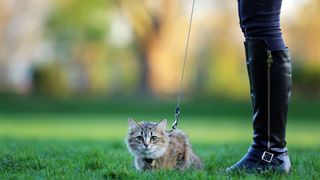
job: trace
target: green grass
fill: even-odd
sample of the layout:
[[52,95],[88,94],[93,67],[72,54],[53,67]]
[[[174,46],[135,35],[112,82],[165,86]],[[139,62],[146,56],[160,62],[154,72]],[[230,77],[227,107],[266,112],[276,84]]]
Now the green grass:
[[[25,178],[29,177],[36,178],[52,178],[56,179],[67,178],[79,178],[83,179],[90,178],[114,178],[125,179],[123,178],[146,179],[154,178],[161,179],[175,179],[179,178],[188,179],[199,179],[208,178],[217,179],[230,177],[224,171],[225,168],[238,160],[244,154],[247,149],[247,143],[233,144],[200,144],[194,143],[194,149],[204,161],[206,168],[202,171],[188,171],[184,172],[168,171],[145,172],[139,173],[134,170],[132,163],[132,158],[128,153],[124,145],[121,141],[116,141],[90,140],[28,140],[5,138],[1,139],[0,156],[0,179],[17,178]],[[319,148],[291,148],[290,151],[293,167],[291,175],[272,174],[254,175],[247,174],[237,175],[230,176],[236,178],[240,177],[252,179],[270,177],[268,178],[303,179],[320,179],[319,171],[320,161]]]
[[[246,113],[248,105],[239,103],[221,103],[222,113],[215,109],[211,112],[212,105],[202,105],[186,104],[187,113],[182,114],[180,126],[189,136],[194,150],[204,162],[206,168],[202,171],[190,171],[181,172],[168,170],[164,171],[144,172],[140,173],[135,170],[132,163],[133,157],[129,154],[123,141],[127,132],[127,115],[140,120],[160,120],[164,118],[169,118],[169,123],[173,118],[167,116],[173,104],[154,104],[142,103],[130,105],[123,105],[123,102],[94,105],[90,104],[80,105],[70,103],[59,105],[60,103],[43,106],[38,102],[28,105],[19,103],[16,108],[12,102],[7,107],[3,101],[0,104],[0,156],[0,179],[44,179],[158,179],[266,179],[320,179],[320,173],[320,123],[318,119],[316,106],[301,106],[301,110],[308,109],[311,113],[305,116],[297,109],[290,116],[287,131],[287,141],[293,168],[291,175],[271,174],[251,174],[229,175],[224,172],[225,168],[239,160],[246,152],[251,142],[252,127],[250,117],[250,113]],[[213,105],[214,108],[219,108],[219,105]],[[110,108],[103,111],[106,106]],[[64,111],[64,106],[69,111]],[[79,109],[72,107],[76,105]]]

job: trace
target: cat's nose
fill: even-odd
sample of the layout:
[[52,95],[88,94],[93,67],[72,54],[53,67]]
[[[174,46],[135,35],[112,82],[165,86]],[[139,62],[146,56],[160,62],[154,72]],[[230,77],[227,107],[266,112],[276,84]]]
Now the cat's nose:
[[149,148],[149,144],[143,143],[143,144],[147,150]]

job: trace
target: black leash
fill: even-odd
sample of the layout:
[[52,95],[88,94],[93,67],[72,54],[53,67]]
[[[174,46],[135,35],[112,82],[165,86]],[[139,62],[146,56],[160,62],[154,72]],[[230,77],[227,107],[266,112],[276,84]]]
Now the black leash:
[[186,65],[188,49],[189,45],[189,41],[191,29],[192,22],[194,9],[195,1],[196,0],[193,0],[192,8],[191,13],[189,24],[188,31],[187,40],[185,50],[184,58],[182,68],[182,72],[181,76],[180,85],[178,93],[178,97],[177,104],[175,111],[175,120],[173,124],[172,125],[172,130],[175,130],[177,128],[179,120],[180,112],[180,104],[182,93],[182,86],[185,70],[185,65]]

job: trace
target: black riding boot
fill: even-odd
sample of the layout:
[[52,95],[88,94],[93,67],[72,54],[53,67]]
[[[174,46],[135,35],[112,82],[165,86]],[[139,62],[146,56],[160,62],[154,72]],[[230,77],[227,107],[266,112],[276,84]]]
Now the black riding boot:
[[288,49],[275,51],[268,51],[267,46],[264,40],[252,39],[251,38],[246,40],[245,44],[247,67],[250,83],[251,98],[253,105],[253,143],[248,152],[238,163],[227,169],[228,172],[232,172],[238,170],[260,171],[271,170],[289,173],[291,168],[291,165],[287,151],[285,138],[288,107],[291,93],[291,64]]

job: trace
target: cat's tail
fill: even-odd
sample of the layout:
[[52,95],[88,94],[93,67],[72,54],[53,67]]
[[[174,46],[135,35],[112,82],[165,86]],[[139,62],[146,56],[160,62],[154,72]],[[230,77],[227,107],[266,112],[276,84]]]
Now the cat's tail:
[[196,169],[200,169],[199,170],[204,168],[203,165],[203,164],[199,157],[192,152],[190,158],[192,168]]

